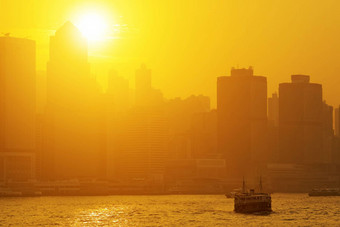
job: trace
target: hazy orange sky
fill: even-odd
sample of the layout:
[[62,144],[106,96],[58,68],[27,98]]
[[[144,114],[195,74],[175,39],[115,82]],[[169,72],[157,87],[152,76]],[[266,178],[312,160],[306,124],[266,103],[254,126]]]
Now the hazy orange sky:
[[192,94],[203,94],[211,96],[214,107],[216,100],[216,76],[228,75],[232,66],[248,67],[250,65],[254,66],[255,74],[268,76],[268,95],[278,89],[278,83],[289,81],[291,74],[310,74],[312,82],[323,83],[324,97],[332,106],[340,104],[339,76],[340,68],[340,1],[334,0],[315,1],[311,0],[244,0],[206,1],[176,0],[162,1],[102,0],[90,1],[68,0],[0,0],[0,32],[10,32],[13,36],[26,37],[37,40],[37,70],[45,70],[48,54],[49,36],[65,22],[89,11],[97,12],[105,16],[110,26],[110,37],[105,41],[90,45],[90,60],[92,64],[92,71],[97,77],[100,83],[105,87],[106,71],[113,66],[121,75],[129,79],[133,87],[134,70],[144,61],[153,71],[153,83],[155,87],[161,89],[167,98],[178,96],[186,97]]

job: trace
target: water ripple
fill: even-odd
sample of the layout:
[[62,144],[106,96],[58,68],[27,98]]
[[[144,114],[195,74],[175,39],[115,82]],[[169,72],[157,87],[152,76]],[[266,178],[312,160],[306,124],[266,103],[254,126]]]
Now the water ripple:
[[274,211],[270,214],[260,214],[248,215],[233,213],[233,199],[227,199],[222,195],[182,195],[160,196],[113,196],[91,197],[47,197],[25,198],[0,198],[0,225],[29,226],[43,225],[82,226],[193,226],[279,226],[283,225],[296,226],[340,226],[340,197],[327,197],[311,198],[303,194],[274,194],[272,207]]

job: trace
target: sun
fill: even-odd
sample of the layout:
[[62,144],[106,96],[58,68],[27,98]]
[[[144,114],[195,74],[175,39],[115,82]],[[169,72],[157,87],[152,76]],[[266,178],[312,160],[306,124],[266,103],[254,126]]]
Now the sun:
[[108,26],[106,21],[104,17],[101,15],[97,13],[88,13],[81,16],[77,19],[75,23],[78,28],[81,32],[88,40],[89,41],[98,41],[103,40],[106,38],[108,30]]

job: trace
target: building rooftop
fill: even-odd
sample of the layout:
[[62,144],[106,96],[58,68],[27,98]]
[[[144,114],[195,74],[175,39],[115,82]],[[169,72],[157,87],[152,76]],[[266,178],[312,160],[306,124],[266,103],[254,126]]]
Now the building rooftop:
[[83,35],[82,34],[78,28],[73,24],[69,21],[68,21],[62,25],[56,32],[56,35],[69,36],[74,36],[78,37]]
[[248,69],[244,68],[239,68],[241,69],[235,68],[233,67],[231,70],[231,76],[253,76],[253,68],[250,66]]
[[297,75],[291,75],[291,79],[292,83],[309,83],[310,79],[310,76],[308,75],[303,75],[299,74]]

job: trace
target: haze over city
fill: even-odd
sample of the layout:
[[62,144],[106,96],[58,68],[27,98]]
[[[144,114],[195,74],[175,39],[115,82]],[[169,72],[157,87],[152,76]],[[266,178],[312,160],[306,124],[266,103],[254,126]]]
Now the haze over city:
[[340,2],[328,0],[321,3],[312,1],[196,1],[90,1],[0,0],[0,211],[0,224],[11,225],[121,225],[125,226],[144,225],[259,225],[338,225],[340,185],[340,92],[338,87],[340,24]]
[[89,50],[91,69],[105,90],[107,69],[113,67],[129,80],[134,80],[134,70],[143,62],[150,66],[154,71],[153,84],[162,90],[167,98],[179,97],[187,97],[193,94],[202,94],[210,96],[212,100],[212,106],[216,107],[216,94],[215,77],[228,74],[230,67],[243,67],[254,66],[257,73],[268,77],[268,94],[275,92],[279,82],[289,82],[289,74],[307,74],[313,76],[315,82],[322,83],[325,89],[324,95],[331,105],[338,105],[340,101],[336,84],[339,80],[337,74],[339,67],[337,61],[340,51],[338,26],[340,22],[340,17],[338,13],[339,2],[335,0],[327,0],[322,3],[307,1],[272,1],[268,0],[250,1],[218,1],[214,2],[204,1],[144,1],[122,0],[78,1],[72,0],[48,1],[32,1],[18,0],[14,1],[1,1],[0,13],[0,30],[5,33],[9,32],[16,36],[34,38],[37,43],[37,69],[44,71],[48,60],[49,36],[64,23],[69,20],[75,23],[90,14],[100,14],[107,27],[105,41],[91,43]]

